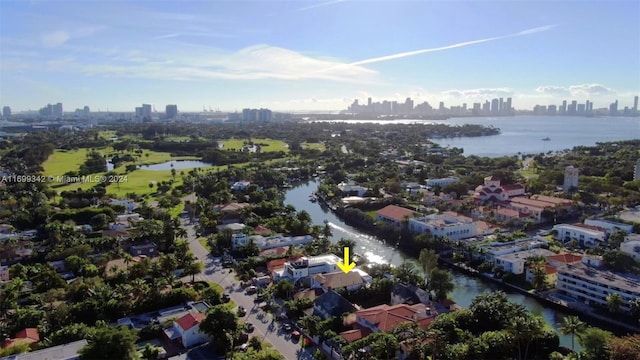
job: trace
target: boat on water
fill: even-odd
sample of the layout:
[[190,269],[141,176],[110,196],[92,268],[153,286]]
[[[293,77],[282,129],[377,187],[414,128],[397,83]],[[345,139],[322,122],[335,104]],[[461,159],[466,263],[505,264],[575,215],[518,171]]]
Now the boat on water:
[[548,137],[546,137],[541,140],[543,141],[548,141],[552,140]]

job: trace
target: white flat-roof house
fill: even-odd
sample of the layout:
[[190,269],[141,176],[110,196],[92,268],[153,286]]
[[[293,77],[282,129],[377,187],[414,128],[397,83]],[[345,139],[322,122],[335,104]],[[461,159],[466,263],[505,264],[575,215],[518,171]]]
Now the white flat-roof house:
[[627,234],[633,233],[633,225],[622,223],[612,221],[604,219],[586,219],[583,224],[601,228],[605,229],[608,234],[614,233],[618,231],[622,231]]
[[409,230],[415,233],[426,233],[433,236],[455,240],[459,240],[476,236],[477,232],[477,226],[473,219],[463,216],[457,216],[447,213],[441,214],[434,214],[416,218],[410,218],[408,222]]
[[430,187],[433,187],[438,186],[442,188],[446,186],[460,181],[460,177],[444,177],[446,178],[441,178],[427,179],[426,181],[426,185]]
[[547,244],[547,242],[539,238],[527,238],[529,239],[524,239],[507,242],[495,242],[479,246],[477,251],[484,253],[484,260],[496,263],[495,262],[497,257],[518,252],[521,251],[539,248],[543,245]]
[[280,234],[277,234],[272,236],[266,237],[260,235],[252,236],[250,237],[257,245],[261,250],[265,250],[289,246],[302,245],[313,242],[313,236],[309,235],[295,236],[288,236]]
[[244,246],[248,246],[251,241],[251,239],[247,234],[241,233],[233,233],[231,239],[232,250],[236,250]]
[[636,299],[640,298],[640,278],[629,275],[624,275],[618,274],[592,267],[582,263],[570,264],[558,268],[556,288],[561,292],[578,300],[593,305],[608,306],[607,298],[608,294],[617,293],[624,299],[620,310],[630,312],[630,302]]
[[340,270],[336,264],[342,260],[333,254],[328,254],[324,255],[309,257],[303,257],[293,261],[286,262],[283,269],[274,272],[274,281],[278,281],[284,278],[287,278],[295,282],[303,278],[318,274],[336,272]]
[[629,255],[635,259],[635,260],[640,261],[640,240],[631,240],[633,241],[628,241],[621,243],[620,248],[621,251]]
[[581,224],[559,224],[554,226],[553,230],[557,231],[556,239],[565,242],[575,239],[579,242],[580,246],[590,248],[596,247],[600,243],[605,242],[607,236],[605,230],[601,228],[589,225]]
[[494,265],[497,266],[502,266],[505,272],[509,272],[517,275],[524,273],[525,269],[525,264],[528,258],[540,256],[544,257],[554,255],[554,253],[548,250],[539,248],[529,250],[517,252],[496,257]]

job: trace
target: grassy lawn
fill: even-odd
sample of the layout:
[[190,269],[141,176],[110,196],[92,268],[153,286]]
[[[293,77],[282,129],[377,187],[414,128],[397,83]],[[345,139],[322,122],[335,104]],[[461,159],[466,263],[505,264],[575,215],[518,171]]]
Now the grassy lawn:
[[366,211],[365,214],[371,218],[374,219],[376,219],[377,215],[377,211],[375,210],[369,210],[371,211]]
[[[91,149],[86,149],[70,150],[71,151],[57,149],[43,164],[44,175],[61,175],[70,171],[78,171],[80,167],[85,161],[87,154]],[[137,154],[131,154],[137,157],[136,163],[139,165],[161,163],[172,160],[197,160],[197,157],[172,157],[170,153],[145,150],[141,157]],[[108,157],[119,154],[111,147],[95,149],[95,150]],[[132,164],[128,162],[123,162],[114,170],[124,169],[127,164]],[[127,154],[126,151],[121,154]]]
[[314,149],[322,151],[325,151],[326,149],[325,145],[322,143],[302,143],[301,145],[303,149]]
[[[215,289],[221,294],[223,294],[225,292],[223,288],[219,284],[212,282],[208,282],[208,283],[210,287]],[[229,302],[224,304],[225,306],[226,307],[231,310],[235,309],[237,306],[231,299]]]
[[515,172],[522,176],[526,179],[534,179],[540,176],[537,174],[535,170],[531,169],[525,170],[520,169],[522,170],[518,170]]
[[176,218],[180,216],[185,207],[185,205],[182,201],[181,203],[174,207],[169,211],[169,214],[172,216],[170,217]]
[[200,237],[199,239],[198,237],[198,242],[206,249],[210,252],[212,250],[210,245],[209,244],[208,240],[204,237]]
[[[281,151],[285,152],[285,153],[289,151],[288,147],[286,143],[280,140],[268,139],[261,139],[257,138],[251,140],[253,144],[262,146],[261,151],[264,152],[272,152]],[[232,139],[222,140],[223,150],[231,150],[235,149],[237,150],[241,149],[244,145],[245,141],[248,141],[248,139],[235,139],[237,138]]]

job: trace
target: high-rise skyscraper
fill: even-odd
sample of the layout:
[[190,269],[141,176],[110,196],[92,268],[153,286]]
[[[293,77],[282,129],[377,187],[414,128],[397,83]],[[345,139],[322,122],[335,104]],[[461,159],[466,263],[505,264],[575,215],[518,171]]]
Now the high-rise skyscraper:
[[560,108],[560,113],[564,115],[565,114],[567,113],[567,101],[565,100],[563,100],[562,105]]
[[512,98],[510,97],[508,97],[506,101],[506,111],[509,115],[511,113],[512,109]]
[[57,104],[53,105],[52,115],[58,117],[62,117],[63,115],[63,107],[62,103],[55,103]]
[[491,100],[491,112],[492,114],[496,114],[499,113],[499,99],[495,98]]
[[4,106],[2,110],[2,114],[4,118],[8,118],[11,117],[11,108],[8,106]]
[[166,105],[165,112],[166,113],[165,115],[167,119],[172,119],[177,117],[178,113],[177,105]]
[[610,104],[609,108],[610,116],[616,116],[618,112],[618,100],[614,101],[616,102]]
[[638,112],[638,106],[639,100],[639,96],[635,96],[634,98],[634,102],[633,109],[634,114],[637,114]]
[[142,107],[142,116],[145,117],[150,118],[152,113],[152,105],[150,104],[143,104]]
[[501,98],[499,98],[499,112],[502,113],[504,112],[505,108],[504,100],[501,96]]

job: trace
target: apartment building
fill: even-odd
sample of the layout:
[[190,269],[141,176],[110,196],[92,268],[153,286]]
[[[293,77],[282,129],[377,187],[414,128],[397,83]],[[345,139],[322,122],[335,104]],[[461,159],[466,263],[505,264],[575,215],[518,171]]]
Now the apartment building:
[[592,305],[608,306],[607,298],[608,294],[617,293],[624,299],[620,310],[630,312],[630,302],[636,299],[640,298],[640,278],[629,275],[622,275],[599,269],[582,263],[570,264],[558,268],[556,288],[562,293],[577,299],[579,301]]

